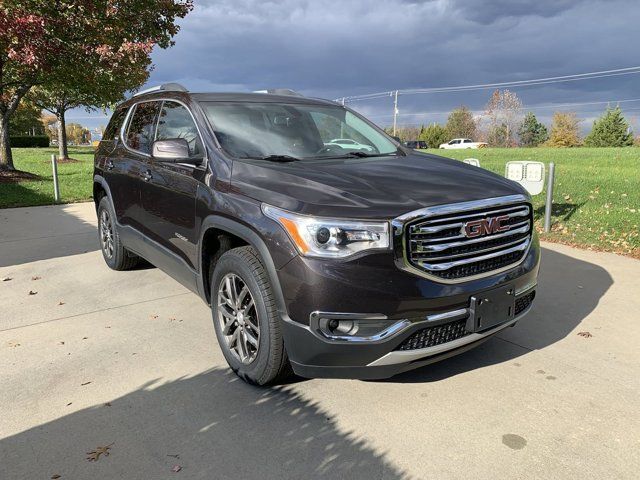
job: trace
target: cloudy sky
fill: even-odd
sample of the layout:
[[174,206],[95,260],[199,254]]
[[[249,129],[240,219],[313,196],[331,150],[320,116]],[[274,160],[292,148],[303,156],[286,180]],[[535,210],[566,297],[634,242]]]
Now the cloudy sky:
[[[248,91],[270,87],[292,88],[308,95],[332,99],[340,97],[399,89],[442,87],[533,79],[621,68],[640,65],[640,2],[633,0],[591,1],[587,0],[285,0],[195,0],[196,8],[182,23],[173,48],[153,52],[154,67],[149,85],[178,80],[193,91]],[[587,129],[606,104],[562,107],[558,104],[631,100],[620,103],[636,130],[640,131],[640,75],[626,75],[570,83],[514,88],[526,106],[548,123],[554,110],[577,111]],[[418,124],[445,121],[447,112],[462,103],[481,113],[491,91],[482,91],[399,96],[400,124]],[[391,124],[392,104],[390,97],[349,104],[382,126]],[[70,119],[93,127],[107,121],[94,113],[90,119],[84,111],[70,112]]]

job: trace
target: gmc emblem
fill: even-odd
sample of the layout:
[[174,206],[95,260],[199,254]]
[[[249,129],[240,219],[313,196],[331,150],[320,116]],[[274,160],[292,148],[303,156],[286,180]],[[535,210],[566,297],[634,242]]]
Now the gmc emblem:
[[473,238],[507,231],[510,229],[510,225],[506,224],[510,217],[506,215],[501,216],[477,220],[472,221],[465,223],[463,227],[466,238]]

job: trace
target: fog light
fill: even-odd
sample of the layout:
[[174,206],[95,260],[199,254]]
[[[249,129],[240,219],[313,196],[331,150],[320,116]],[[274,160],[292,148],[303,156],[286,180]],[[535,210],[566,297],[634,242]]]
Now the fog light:
[[327,339],[339,341],[373,342],[387,338],[392,335],[397,333],[407,327],[411,323],[407,320],[398,320],[394,321],[388,320],[385,315],[369,314],[357,314],[313,312],[310,317],[310,328],[319,335]]

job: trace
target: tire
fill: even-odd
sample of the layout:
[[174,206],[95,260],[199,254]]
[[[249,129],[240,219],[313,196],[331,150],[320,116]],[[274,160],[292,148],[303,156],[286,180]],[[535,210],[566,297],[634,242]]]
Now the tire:
[[[269,278],[256,250],[248,245],[227,251],[217,261],[211,282],[211,307],[214,326],[219,345],[231,369],[241,378],[250,384],[265,385],[282,381],[291,375],[292,371],[284,345],[281,324]],[[236,293],[234,302],[230,287]]]
[[126,249],[122,244],[121,240],[115,227],[115,221],[116,217],[114,209],[108,197],[103,196],[98,205],[98,237],[103,257],[106,263],[111,269],[119,271],[127,270],[132,268],[139,263],[140,258]]

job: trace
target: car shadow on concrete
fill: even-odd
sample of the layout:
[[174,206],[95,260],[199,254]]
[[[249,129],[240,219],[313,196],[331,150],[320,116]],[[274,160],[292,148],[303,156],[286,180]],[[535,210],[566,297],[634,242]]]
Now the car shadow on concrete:
[[[5,267],[54,258],[63,257],[95,251],[100,248],[97,232],[94,209],[90,211],[77,204],[68,204],[8,209],[0,209],[0,267]],[[87,217],[88,210],[94,216]]]
[[[225,369],[214,369],[198,375],[167,382],[151,382],[128,394],[99,405],[62,416],[58,419],[0,440],[0,457],[8,478],[55,478],[130,479],[171,478],[173,466],[180,466],[180,479],[329,479],[366,478],[404,479],[409,477],[353,432],[340,431],[330,413],[286,386],[265,389],[249,386]],[[104,445],[111,445],[110,455],[92,463],[86,460],[87,452]]]
[[537,295],[531,312],[512,328],[508,328],[474,349],[452,358],[399,375],[384,381],[402,383],[425,382],[436,381],[478,368],[513,360],[533,350],[542,349],[563,339],[578,327],[584,318],[588,316],[596,307],[600,299],[613,284],[613,279],[605,269],[596,264],[576,259],[543,247],[542,252],[542,262],[538,282]]

